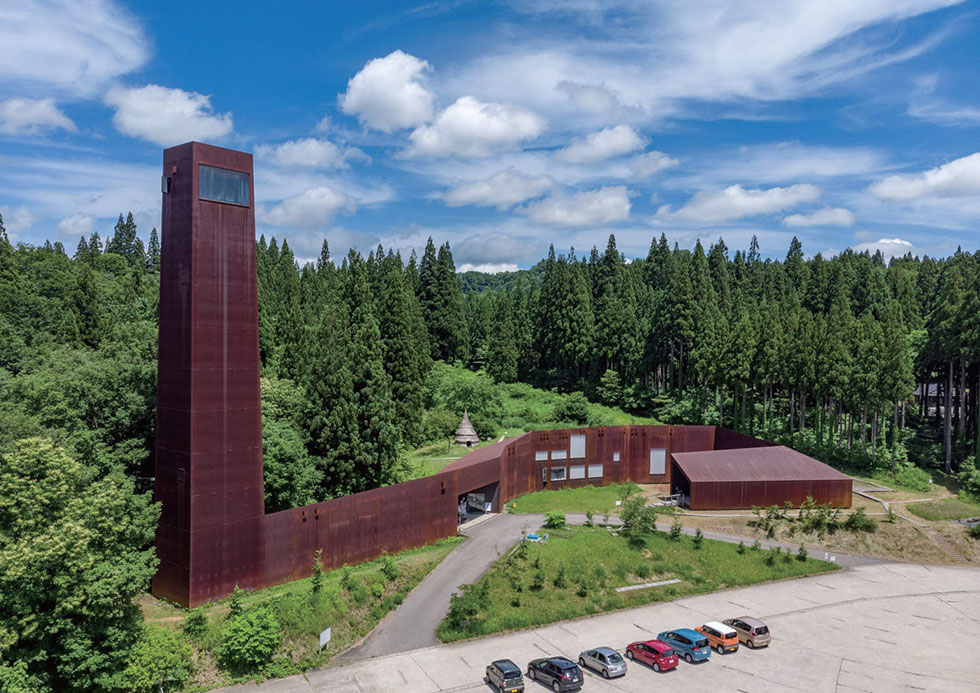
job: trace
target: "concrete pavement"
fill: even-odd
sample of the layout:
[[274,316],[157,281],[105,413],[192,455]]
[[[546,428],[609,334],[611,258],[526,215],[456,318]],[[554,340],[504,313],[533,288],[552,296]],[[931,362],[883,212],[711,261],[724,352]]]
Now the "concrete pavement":
[[[964,567],[886,563],[860,566],[834,573],[711,593],[457,644],[432,646],[260,684],[261,692],[330,691],[337,693],[363,693],[409,689],[422,692],[491,690],[482,680],[487,662],[507,656],[524,668],[529,660],[540,656],[561,654],[575,658],[582,649],[606,644],[622,650],[632,640],[653,638],[660,631],[748,613],[768,622],[774,637],[772,647],[755,651],[744,648],[727,656],[713,654],[709,662],[691,666],[682,661],[676,671],[659,674],[634,663],[626,677],[609,682],[587,673],[585,689],[598,691],[699,690],[728,691],[871,691],[922,690],[949,693],[980,690],[980,657],[976,655],[980,632],[980,569]],[[232,690],[253,691],[257,687],[249,684]],[[547,690],[532,682],[528,691]]]

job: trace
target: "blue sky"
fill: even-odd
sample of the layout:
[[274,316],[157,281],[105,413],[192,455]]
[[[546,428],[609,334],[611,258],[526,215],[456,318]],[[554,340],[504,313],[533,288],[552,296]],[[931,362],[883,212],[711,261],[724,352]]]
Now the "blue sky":
[[853,248],[946,255],[959,245],[975,250],[980,208],[980,3],[949,0],[863,0],[695,2],[604,0],[394,3],[281,2],[192,3],[0,0],[0,212],[13,239],[29,243],[60,239],[72,251],[81,233],[109,233],[119,212],[133,211],[143,238],[159,221],[161,148],[193,139],[254,152],[258,233],[287,239],[300,258],[313,258],[326,237],[336,258],[350,247],[366,250],[380,243],[406,252],[423,247],[427,237],[451,241],[458,265],[495,270],[529,266],[548,250],[601,248],[612,231],[628,257],[644,256],[652,238],[664,233],[683,247],[724,237],[729,248],[745,248],[755,233],[766,256],[781,257],[796,234],[809,254]]

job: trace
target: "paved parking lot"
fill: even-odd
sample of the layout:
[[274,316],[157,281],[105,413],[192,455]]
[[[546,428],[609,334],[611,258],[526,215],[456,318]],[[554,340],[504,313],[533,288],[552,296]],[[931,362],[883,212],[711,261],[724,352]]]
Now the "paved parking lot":
[[[770,625],[774,644],[763,650],[740,649],[737,653],[721,656],[714,652],[709,662],[692,665],[682,661],[676,670],[660,674],[634,663],[625,677],[608,682],[589,673],[583,690],[608,691],[820,691],[980,691],[980,569],[890,563],[857,567],[836,573],[718,592],[469,642],[424,648],[262,684],[263,693],[316,690],[346,693],[405,690],[425,692],[492,690],[482,680],[486,663],[506,656],[524,667],[530,659],[559,653],[573,658],[583,649],[605,644],[623,650],[630,641],[651,638],[661,631],[744,614],[758,616]],[[547,691],[542,685],[528,683],[528,691]],[[256,686],[241,686],[235,690],[254,690]]]

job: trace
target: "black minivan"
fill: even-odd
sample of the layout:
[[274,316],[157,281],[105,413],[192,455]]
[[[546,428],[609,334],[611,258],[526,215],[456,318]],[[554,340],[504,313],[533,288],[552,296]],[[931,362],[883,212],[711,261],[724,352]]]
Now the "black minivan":
[[488,682],[495,686],[500,693],[519,693],[524,691],[524,683],[521,671],[517,665],[512,661],[508,659],[502,659],[492,662],[486,669],[486,677]]
[[527,675],[529,679],[536,680],[551,686],[556,693],[567,691],[577,691],[584,685],[584,677],[582,671],[576,664],[564,657],[551,657],[533,660],[528,665]]

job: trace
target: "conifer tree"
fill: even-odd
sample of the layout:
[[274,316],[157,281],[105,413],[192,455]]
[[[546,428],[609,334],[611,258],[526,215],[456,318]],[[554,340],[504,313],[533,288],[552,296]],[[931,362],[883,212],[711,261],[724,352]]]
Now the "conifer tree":
[[153,272],[159,272],[161,260],[161,249],[159,237],[156,227],[153,227],[150,233],[146,256],[146,266],[148,271]]
[[503,292],[497,299],[493,317],[493,328],[490,333],[489,344],[486,366],[487,373],[497,382],[512,382],[517,379],[518,371],[518,350],[514,317],[512,307],[512,301],[510,295]]

